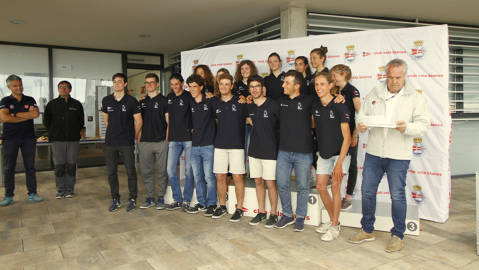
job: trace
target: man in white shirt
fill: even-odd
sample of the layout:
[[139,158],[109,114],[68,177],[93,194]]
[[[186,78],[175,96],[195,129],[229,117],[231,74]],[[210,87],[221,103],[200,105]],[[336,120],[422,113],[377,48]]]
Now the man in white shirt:
[[[387,253],[402,250],[405,228],[406,212],[407,208],[405,191],[406,183],[406,177],[412,155],[413,138],[424,135],[430,125],[428,109],[423,95],[406,83],[407,66],[406,62],[400,59],[393,59],[386,65],[387,75],[386,84],[376,87],[367,95],[356,119],[358,131],[362,133],[369,129],[368,142],[364,164],[362,185],[361,189],[362,195],[362,230],[348,240],[357,244],[367,241],[375,240],[373,233],[374,228],[376,204],[376,195],[379,183],[386,172],[392,203],[392,217],[394,226],[391,230],[391,239],[386,249]],[[394,123],[396,128],[380,127],[365,124],[367,117],[383,116],[387,122]]]

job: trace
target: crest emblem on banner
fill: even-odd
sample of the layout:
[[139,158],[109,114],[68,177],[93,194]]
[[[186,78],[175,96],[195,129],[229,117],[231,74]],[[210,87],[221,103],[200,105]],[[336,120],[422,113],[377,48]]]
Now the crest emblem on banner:
[[422,203],[424,200],[424,195],[422,191],[422,187],[418,185],[414,185],[413,187],[413,191],[411,193],[412,197],[416,203]]
[[240,65],[239,64],[243,59],[243,54],[238,54],[240,55],[237,55],[236,65]]
[[387,78],[387,75],[385,69],[386,67],[384,66],[382,66],[378,68],[377,78],[378,82],[385,82]]
[[196,67],[197,65],[198,67],[199,60],[195,59],[194,61],[193,59],[192,71],[193,73]]
[[419,41],[414,41],[414,46],[411,50],[411,57],[413,57],[415,59],[419,59],[423,57],[424,55],[424,50],[423,46],[424,42],[423,40],[417,40]]
[[290,69],[294,69],[295,65],[295,51],[293,50],[289,50],[288,53],[288,55],[286,59],[287,65]]
[[346,52],[344,54],[345,59],[347,62],[352,63],[356,58],[355,46],[353,45],[350,45],[346,46]]
[[421,156],[423,154],[424,148],[422,142],[422,138],[418,137],[417,137],[413,140],[414,142],[412,148],[413,154],[416,156]]

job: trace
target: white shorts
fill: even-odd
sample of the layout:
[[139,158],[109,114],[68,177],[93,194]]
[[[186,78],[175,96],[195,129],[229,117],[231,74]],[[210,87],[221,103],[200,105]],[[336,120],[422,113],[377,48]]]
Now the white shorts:
[[265,180],[274,180],[276,179],[275,175],[276,171],[276,160],[259,159],[248,156],[249,161],[250,177],[253,178],[262,178]]
[[[328,159],[323,159],[318,152],[317,169],[316,174],[325,175],[331,175],[339,157],[339,155],[333,156]],[[351,156],[347,155],[344,159],[342,165],[342,169],[344,174],[348,174],[349,170]]]
[[245,166],[244,149],[226,149],[214,148],[214,158],[213,171],[214,173],[223,174],[229,173],[234,174],[245,174]]

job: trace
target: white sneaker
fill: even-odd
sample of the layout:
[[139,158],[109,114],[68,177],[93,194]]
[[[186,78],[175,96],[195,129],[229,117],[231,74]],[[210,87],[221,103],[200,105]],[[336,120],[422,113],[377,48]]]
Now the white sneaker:
[[320,225],[316,230],[317,233],[326,233],[331,225],[331,222],[327,222],[329,223],[324,223],[320,224]]
[[340,229],[340,225],[336,225],[338,226],[330,226],[328,230],[321,238],[322,241],[331,241],[336,239],[339,237]]

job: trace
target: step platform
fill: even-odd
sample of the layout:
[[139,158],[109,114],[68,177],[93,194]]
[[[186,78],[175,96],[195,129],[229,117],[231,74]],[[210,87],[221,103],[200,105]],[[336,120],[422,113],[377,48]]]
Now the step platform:
[[[361,223],[360,223],[362,216],[361,200],[352,200],[352,206],[347,210],[342,210],[340,214],[339,219],[341,226],[361,228]],[[376,231],[384,231],[389,232],[393,225],[391,214],[391,202],[377,202],[376,209],[376,220],[374,226]],[[418,205],[407,205],[406,224],[406,229],[405,234],[412,235],[419,235],[420,229],[420,222],[418,210]],[[322,223],[326,223],[330,221],[330,219],[326,209],[322,208]]]
[[[174,202],[172,191],[170,183],[168,183],[168,184],[165,195],[164,196],[165,204],[170,204]],[[189,205],[193,206],[198,203],[196,196],[196,189],[194,189],[191,204]],[[183,194],[184,187],[185,183],[185,179],[183,178],[181,179],[180,180],[180,186]]]
[[[307,215],[305,219],[305,224],[310,225],[319,226],[321,221],[321,216],[322,202],[316,189],[311,189],[309,197]],[[254,179],[247,179],[245,182],[245,197],[243,206],[244,216],[253,217],[258,213],[258,206]],[[231,184],[228,188],[227,208],[229,214],[233,214],[236,208],[236,203],[235,186]],[[293,180],[291,185],[292,189],[291,195],[293,212],[296,210],[297,195],[295,182]],[[268,195],[268,190],[266,189],[265,211],[269,214],[271,208]],[[277,216],[281,216],[282,212],[281,203],[279,197],[278,198]]]

